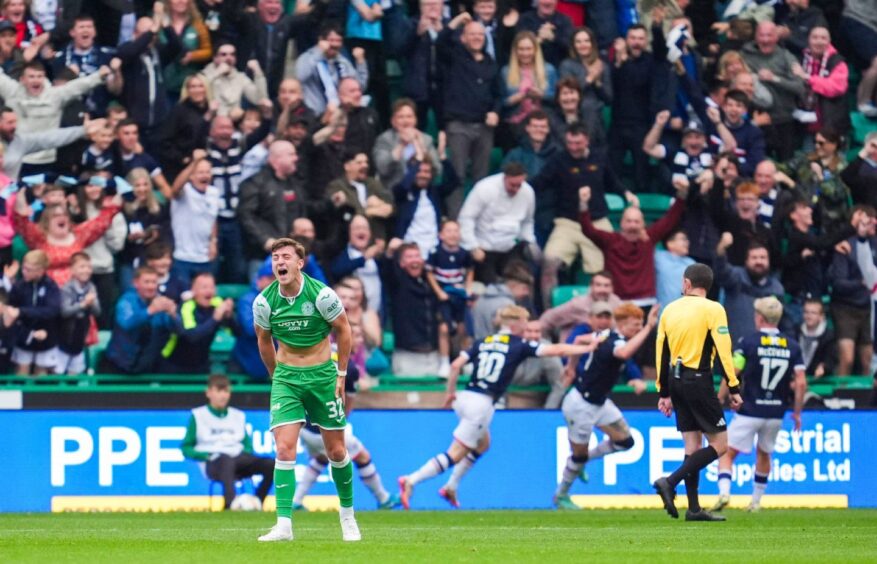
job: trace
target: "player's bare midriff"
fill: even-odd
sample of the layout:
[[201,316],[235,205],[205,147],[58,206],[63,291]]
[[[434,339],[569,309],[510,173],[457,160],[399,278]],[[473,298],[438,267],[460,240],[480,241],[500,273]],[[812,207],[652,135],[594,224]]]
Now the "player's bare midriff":
[[320,342],[310,347],[292,347],[279,341],[279,347],[276,354],[276,360],[280,363],[290,366],[299,367],[306,367],[315,366],[327,362],[331,357],[331,345],[328,337]]

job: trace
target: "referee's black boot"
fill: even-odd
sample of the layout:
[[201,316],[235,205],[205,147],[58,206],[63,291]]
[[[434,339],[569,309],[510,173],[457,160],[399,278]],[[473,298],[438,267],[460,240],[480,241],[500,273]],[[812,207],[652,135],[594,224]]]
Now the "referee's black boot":
[[665,509],[670,516],[675,519],[679,517],[678,511],[674,502],[676,494],[675,489],[671,486],[666,478],[660,478],[653,483],[656,491],[661,498]]
[[694,512],[687,509],[685,516],[685,521],[696,521],[719,522],[726,521],[726,517],[722,515],[718,515],[711,513],[704,509]]

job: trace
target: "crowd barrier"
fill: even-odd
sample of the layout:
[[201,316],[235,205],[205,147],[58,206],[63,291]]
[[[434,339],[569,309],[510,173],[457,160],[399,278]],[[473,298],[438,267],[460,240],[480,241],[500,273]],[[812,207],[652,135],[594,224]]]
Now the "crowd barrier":
[[[0,449],[4,461],[0,473],[6,491],[0,498],[0,512],[84,510],[140,510],[207,509],[208,482],[196,463],[184,460],[179,447],[189,415],[189,411],[27,411],[0,412]],[[766,505],[818,507],[877,507],[877,490],[868,476],[877,463],[877,443],[868,437],[877,424],[877,413],[864,411],[805,411],[802,433],[794,433],[788,417],[779,436],[766,498]],[[465,479],[458,494],[466,509],[504,508],[527,509],[548,508],[567,455],[566,428],[559,411],[497,411],[492,427],[492,446]],[[586,507],[657,507],[650,483],[677,466],[683,456],[682,441],[672,422],[654,411],[626,411],[635,442],[634,448],[588,464],[589,483],[576,482],[572,491],[574,500]],[[359,411],[350,419],[356,434],[369,449],[388,489],[395,489],[396,477],[415,470],[430,457],[447,449],[456,420],[451,411]],[[273,457],[274,447],[265,411],[247,411],[256,453]],[[412,505],[417,509],[437,509],[446,507],[435,492],[443,483],[441,476],[417,487]],[[738,457],[732,493],[744,496],[751,492],[753,455]],[[312,508],[333,507],[335,490],[325,474],[314,488],[307,505]],[[702,494],[716,494],[716,464],[708,468],[700,484]],[[356,507],[368,510],[375,505],[370,493],[357,480]],[[299,452],[299,472],[307,462],[307,454]],[[603,439],[597,432],[591,441]]]

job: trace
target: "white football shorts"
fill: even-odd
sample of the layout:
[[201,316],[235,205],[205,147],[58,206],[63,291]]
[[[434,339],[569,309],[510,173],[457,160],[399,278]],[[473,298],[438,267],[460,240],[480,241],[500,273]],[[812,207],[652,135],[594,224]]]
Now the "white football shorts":
[[562,405],[562,412],[568,426],[568,435],[570,442],[580,445],[588,445],[593,428],[610,424],[624,418],[621,411],[609,398],[601,405],[596,405],[585,400],[579,391],[573,388],[565,396]]

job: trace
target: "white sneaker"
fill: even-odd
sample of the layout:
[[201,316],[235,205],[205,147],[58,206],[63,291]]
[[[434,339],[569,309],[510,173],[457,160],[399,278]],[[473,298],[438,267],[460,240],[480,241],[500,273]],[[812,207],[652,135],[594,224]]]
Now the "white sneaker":
[[439,368],[437,375],[439,378],[446,379],[449,377],[451,368],[450,369],[450,364],[447,359],[443,359]]
[[268,533],[259,537],[258,542],[293,541],[293,534],[292,529],[278,524],[275,524]]
[[342,539],[345,541],[353,542],[361,540],[361,535],[356,521],[354,516],[351,515],[341,518]]
[[859,104],[857,110],[865,116],[870,118],[877,117],[877,108],[874,104],[868,103],[863,104]]
[[718,499],[715,504],[711,507],[710,512],[718,512],[722,510],[729,505],[730,501],[730,495],[719,495]]

